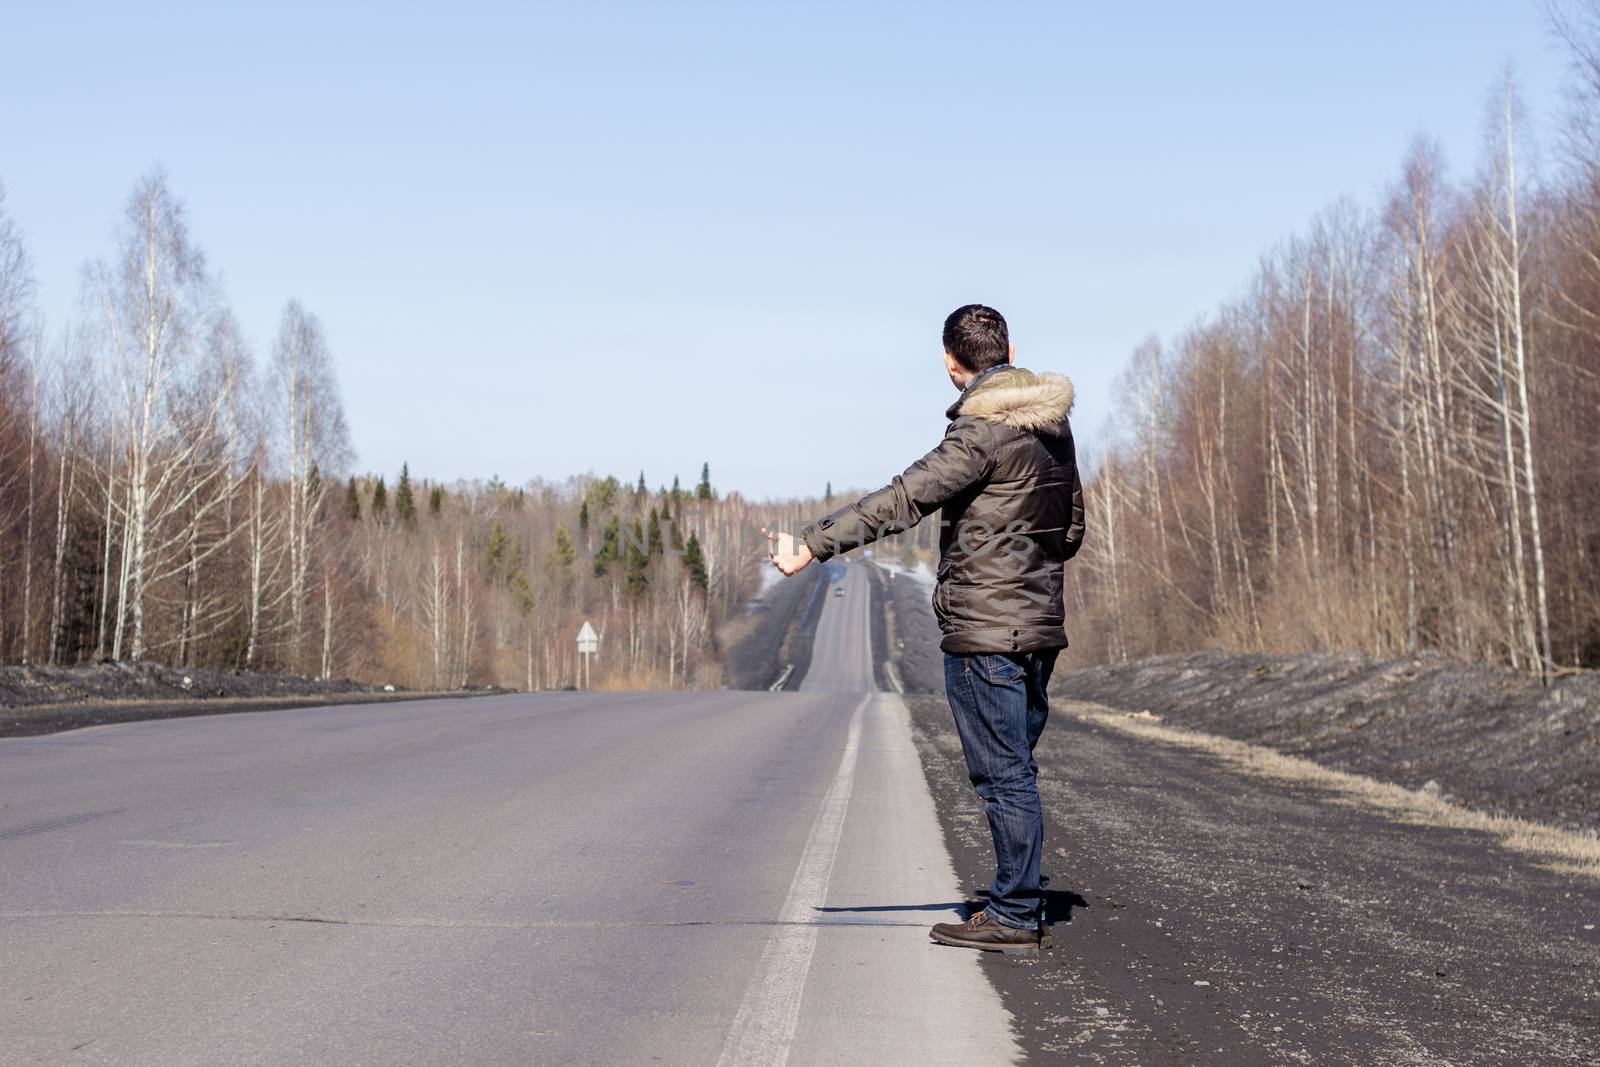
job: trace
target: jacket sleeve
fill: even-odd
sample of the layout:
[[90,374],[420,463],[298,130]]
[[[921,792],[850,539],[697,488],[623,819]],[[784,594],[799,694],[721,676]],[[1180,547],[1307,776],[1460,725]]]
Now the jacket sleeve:
[[1070,521],[1065,537],[1065,546],[1064,559],[1072,559],[1082,547],[1086,534],[1086,519],[1083,492],[1076,462],[1074,460],[1072,473]]
[[871,543],[882,537],[905,531],[953,497],[993,474],[995,461],[986,424],[976,418],[959,418],[952,422],[940,444],[905,470],[888,485],[804,528],[799,535],[818,562]]

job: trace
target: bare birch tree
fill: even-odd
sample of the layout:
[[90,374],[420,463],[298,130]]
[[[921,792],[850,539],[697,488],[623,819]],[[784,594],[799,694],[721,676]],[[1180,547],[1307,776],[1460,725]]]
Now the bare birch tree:
[[[204,257],[190,239],[183,207],[171,191],[164,173],[156,171],[139,180],[126,206],[124,235],[115,261],[98,264],[91,273],[103,318],[103,341],[113,382],[122,402],[127,471],[118,510],[124,528],[112,639],[112,658],[144,657],[148,591],[152,572],[167,545],[161,540],[164,521],[190,501],[190,486],[184,485],[198,443],[184,438],[174,401],[176,385],[192,373],[199,336],[209,311],[210,295]],[[220,416],[228,398],[216,395],[203,406],[201,425],[209,429]]]
[[348,435],[331,358],[320,321],[295,301],[290,301],[283,313],[273,355],[271,373],[287,473],[288,609],[290,614],[288,658],[298,669],[306,626],[308,582],[314,548],[313,531],[319,521],[327,485],[335,484],[350,455]]

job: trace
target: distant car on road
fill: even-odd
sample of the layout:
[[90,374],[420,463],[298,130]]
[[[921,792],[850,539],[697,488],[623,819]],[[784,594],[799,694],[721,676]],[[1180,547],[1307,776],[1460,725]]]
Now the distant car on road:
[[845,588],[841,585],[835,587],[834,596],[841,597],[845,595]]

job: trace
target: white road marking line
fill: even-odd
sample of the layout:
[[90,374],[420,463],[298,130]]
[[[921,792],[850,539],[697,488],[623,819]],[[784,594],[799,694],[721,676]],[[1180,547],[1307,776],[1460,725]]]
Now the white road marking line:
[[872,698],[863,699],[853,714],[844,751],[836,775],[820,806],[779,917],[780,925],[765,945],[759,969],[747,989],[718,1059],[718,1067],[781,1066],[786,1063],[795,1035],[805,983],[816,944],[815,908],[824,905],[842,831],[857,763],[864,710]]

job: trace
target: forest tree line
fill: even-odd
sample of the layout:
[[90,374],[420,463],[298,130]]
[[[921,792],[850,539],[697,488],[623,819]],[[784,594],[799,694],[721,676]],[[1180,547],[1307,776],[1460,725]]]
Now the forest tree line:
[[[1600,664],[1600,81],[1600,4],[1560,21],[1574,68],[1570,107],[1549,156],[1532,166],[1523,111],[1509,76],[1489,94],[1482,151],[1470,175],[1453,180],[1436,146],[1418,139],[1375,204],[1338,203],[1267,253],[1240,294],[1178,337],[1139,345],[1121,379],[1120,416],[1106,440],[1081,432],[1091,536],[1069,571],[1069,630],[1077,656],[1108,661],[1216,645],[1259,650],[1358,649],[1387,657],[1427,649],[1546,674]],[[409,686],[564,686],[579,676],[573,636],[586,618],[602,633],[597,684],[677,686],[718,684],[720,631],[760,587],[750,528],[772,515],[712,490],[708,470],[692,490],[590,477],[520,486],[356,476],[328,340],[315,314],[292,300],[259,367],[163,174],[138,181],[110,256],[86,267],[78,319],[48,330],[37,319],[25,239],[0,198],[0,663],[66,664],[105,659],[339,675]]]
[[591,678],[601,686],[714,686],[720,682],[719,629],[756,591],[758,557],[747,538],[749,510],[739,496],[719,497],[706,467],[692,490],[590,477],[512,487],[497,481],[451,485],[351,473],[353,457],[328,338],[318,317],[297,301],[287,302],[264,365],[258,365],[164,173],[136,183],[112,255],[86,267],[78,320],[49,330],[37,315],[26,241],[0,195],[0,662],[27,665],[149,660],[182,666],[283,671],[434,689],[489,684],[532,689],[572,685],[579,676],[574,637],[586,618],[602,635]]
[[1112,660],[1219,645],[1248,650],[1360,649],[1384,657],[1431,649],[1464,659],[1493,660],[1543,674],[1600,663],[1600,37],[1592,6],[1561,24],[1577,72],[1568,117],[1543,175],[1531,166],[1523,113],[1510,76],[1489,94],[1482,153],[1471,176],[1452,182],[1438,148],[1420,139],[1403,159],[1382,201],[1367,209],[1339,202],[1268,253],[1241,294],[1167,344],[1153,337],[1136,350],[1121,380],[1119,416],[1086,488],[1092,536],[1070,574],[1069,635],[1085,659]]

